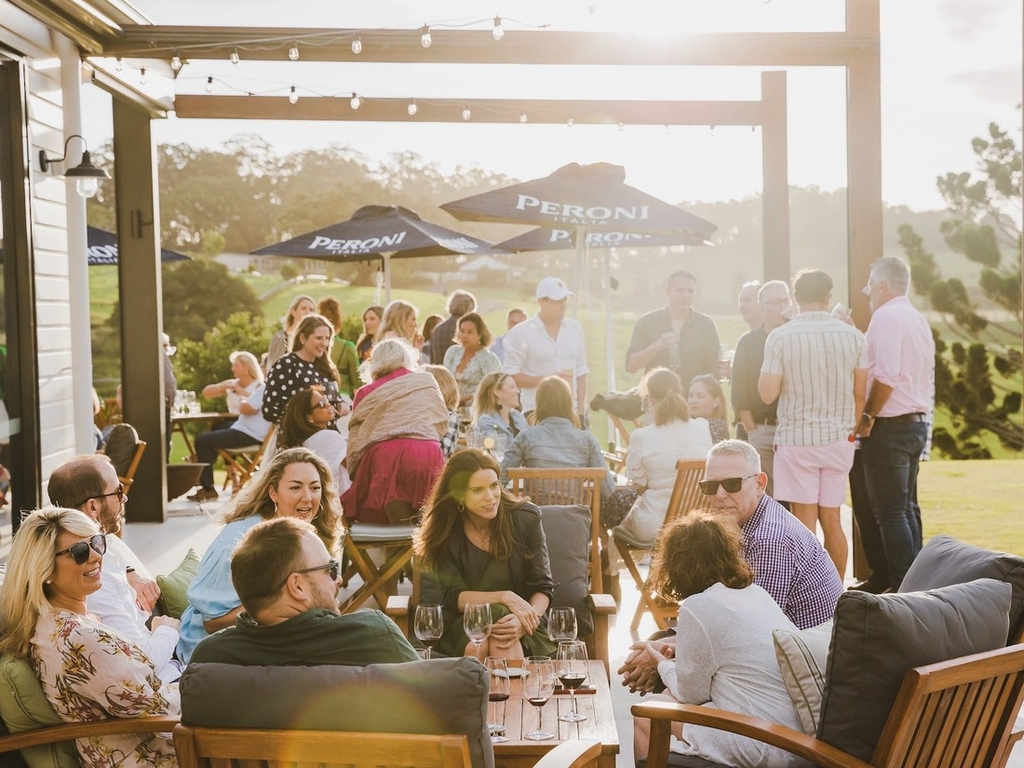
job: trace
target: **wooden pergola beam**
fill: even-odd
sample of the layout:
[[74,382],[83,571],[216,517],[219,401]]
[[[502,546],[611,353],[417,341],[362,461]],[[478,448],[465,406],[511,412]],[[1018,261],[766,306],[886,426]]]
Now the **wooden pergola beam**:
[[[477,64],[596,65],[807,66],[845,66],[850,58],[864,52],[878,52],[878,37],[841,32],[695,34],[663,37],[607,32],[542,31],[507,30],[503,40],[495,42],[490,31],[431,29],[432,47],[423,49],[418,29],[396,29],[232,28],[149,25],[125,25],[121,37],[104,45],[100,55],[147,58],[170,58],[176,51],[183,60],[227,60],[231,47],[236,45],[243,60],[288,62],[287,54],[293,40],[298,42],[300,61]],[[359,55],[352,53],[351,42],[358,36],[363,46]]]

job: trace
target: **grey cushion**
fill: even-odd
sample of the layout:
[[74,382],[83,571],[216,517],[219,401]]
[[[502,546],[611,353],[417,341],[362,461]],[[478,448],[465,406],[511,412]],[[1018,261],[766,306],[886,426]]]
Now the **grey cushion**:
[[961,542],[948,535],[938,535],[929,540],[917,557],[903,580],[898,592],[903,593],[932,589],[982,578],[996,579],[1010,584],[1013,592],[1009,614],[1009,626],[1008,643],[1016,640],[1024,626],[1024,557],[982,548]]
[[547,542],[553,580],[557,584],[551,603],[551,607],[573,607],[576,611],[578,634],[582,637],[593,632],[593,620],[588,603],[589,560],[591,536],[591,509],[584,505],[573,505],[563,506],[549,505],[541,507],[542,524]]
[[209,727],[443,734],[466,734],[474,768],[494,768],[494,755],[485,723],[489,683],[485,668],[475,659],[466,657],[369,666],[249,667],[209,663],[188,665],[180,681],[182,720],[186,725]]
[[1011,593],[1010,585],[991,579],[983,579],[924,592],[875,595],[851,590],[841,595],[837,604],[820,719],[818,738],[865,761],[870,760],[907,670],[1005,646]]

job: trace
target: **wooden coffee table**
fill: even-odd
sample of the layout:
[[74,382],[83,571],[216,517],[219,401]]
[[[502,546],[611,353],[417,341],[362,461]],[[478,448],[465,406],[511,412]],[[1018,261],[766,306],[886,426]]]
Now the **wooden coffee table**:
[[[594,693],[583,694],[576,697],[578,711],[588,718],[584,721],[575,724],[559,721],[557,717],[571,710],[571,698],[567,695],[554,695],[542,709],[542,728],[557,738],[545,741],[523,740],[522,735],[537,729],[537,710],[523,699],[522,680],[514,677],[511,683],[511,697],[506,703],[505,720],[507,742],[494,745],[496,768],[530,768],[545,754],[563,741],[582,739],[601,741],[602,751],[599,761],[600,768],[614,768],[619,743],[607,675],[602,661],[589,661],[588,665],[589,673],[587,684],[597,689]],[[501,704],[497,704],[500,720]],[[488,718],[492,714],[489,705]]]

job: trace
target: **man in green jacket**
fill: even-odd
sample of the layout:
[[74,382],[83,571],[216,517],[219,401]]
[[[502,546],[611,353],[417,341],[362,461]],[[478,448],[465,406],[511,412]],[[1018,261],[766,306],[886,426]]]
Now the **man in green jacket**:
[[276,518],[257,524],[245,534],[231,556],[231,579],[244,609],[233,625],[203,639],[193,653],[190,663],[214,662],[247,666],[302,666],[333,665],[365,666],[371,664],[413,661],[420,658],[394,622],[380,611],[364,610],[342,616],[338,613],[339,563],[333,559],[311,525],[293,518]]

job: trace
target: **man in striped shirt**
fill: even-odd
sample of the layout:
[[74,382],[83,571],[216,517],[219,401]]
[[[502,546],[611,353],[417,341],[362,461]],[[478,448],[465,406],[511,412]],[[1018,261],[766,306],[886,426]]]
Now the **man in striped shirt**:
[[831,277],[819,270],[802,270],[794,280],[794,297],[801,311],[788,323],[769,333],[757,390],[765,404],[778,398],[774,490],[776,497],[791,502],[792,513],[813,532],[820,521],[826,548],[841,578],[845,573],[849,548],[840,524],[839,509],[845,498],[847,479],[854,457],[853,431],[864,404],[868,361],[865,338],[859,330],[828,312],[832,286]]

